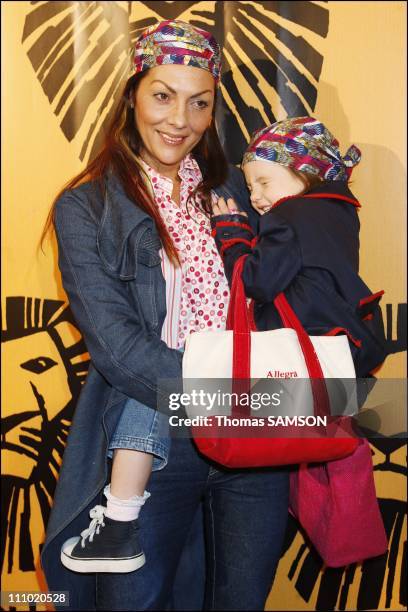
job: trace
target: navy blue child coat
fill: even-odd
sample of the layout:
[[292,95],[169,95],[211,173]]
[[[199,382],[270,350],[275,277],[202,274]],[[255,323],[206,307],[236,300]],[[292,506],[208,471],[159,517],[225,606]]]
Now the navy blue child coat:
[[[284,327],[273,303],[275,297],[282,291],[307,332],[312,335],[348,333],[357,377],[366,377],[383,362],[387,354],[381,310],[378,303],[382,295],[382,291],[373,294],[359,276],[359,232],[360,224],[357,212],[358,203],[345,181],[327,181],[313,188],[306,197],[298,196],[282,199],[268,212],[260,217],[258,237],[255,246],[251,247],[248,243],[255,237],[250,228],[241,227],[247,222],[245,217],[238,214],[217,216],[212,219],[213,230],[218,248],[227,246],[226,241],[242,238],[248,242],[238,242],[224,249],[223,257],[226,274],[230,284],[235,263],[240,256],[248,254],[243,269],[242,277],[247,297],[253,297],[255,321],[259,331]],[[225,221],[236,221],[234,225],[224,225]]]

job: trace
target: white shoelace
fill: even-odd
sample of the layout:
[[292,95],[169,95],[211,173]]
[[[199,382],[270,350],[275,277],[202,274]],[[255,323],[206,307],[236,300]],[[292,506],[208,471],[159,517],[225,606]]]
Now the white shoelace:
[[85,542],[87,537],[89,537],[89,541],[92,542],[95,533],[99,534],[101,526],[105,526],[104,518],[106,507],[101,505],[98,505],[91,509],[89,514],[92,520],[88,528],[82,531],[81,534],[82,539],[81,542],[81,546],[85,548]]

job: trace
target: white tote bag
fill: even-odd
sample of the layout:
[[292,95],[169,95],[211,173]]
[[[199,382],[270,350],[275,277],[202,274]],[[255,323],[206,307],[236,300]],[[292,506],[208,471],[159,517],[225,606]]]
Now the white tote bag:
[[[248,379],[252,392],[276,389],[281,393],[281,401],[277,413],[290,416],[299,415],[309,416],[319,414],[319,408],[316,404],[317,396],[321,398],[320,413],[325,414],[349,416],[358,413],[358,406],[355,380],[356,376],[348,339],[346,335],[332,336],[308,336],[283,294],[278,295],[274,302],[285,328],[268,331],[254,331],[255,326],[247,305],[241,275],[245,255],[237,261],[234,271],[227,325],[227,331],[196,332],[188,336],[183,359],[183,391],[190,395],[194,390],[205,389],[206,393],[217,393],[217,379],[223,379],[221,386],[223,391],[233,393],[235,380]],[[231,414],[233,410],[230,405],[219,402],[210,409],[217,414]],[[248,410],[248,415],[255,416],[271,415],[271,410],[269,406]],[[203,413],[203,406],[187,406],[185,411],[192,417]]]

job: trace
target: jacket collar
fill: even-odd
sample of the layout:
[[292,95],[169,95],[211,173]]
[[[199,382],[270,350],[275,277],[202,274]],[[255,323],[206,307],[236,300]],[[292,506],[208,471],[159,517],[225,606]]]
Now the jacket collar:
[[[153,229],[154,225],[153,219],[128,197],[121,182],[112,171],[108,171],[105,180],[105,189],[103,201],[103,209],[98,230],[98,238],[102,241],[107,240],[120,247],[127,239],[130,233],[139,225],[145,224]],[[187,159],[182,167],[188,172],[194,167]],[[205,169],[204,160],[197,158],[197,162],[202,173]]]
[[[158,250],[161,245],[153,219],[128,197],[121,182],[111,170],[106,175],[104,184],[103,207],[97,231],[97,246],[100,257],[107,269],[118,274],[122,278],[132,278],[134,274],[134,252],[130,253],[129,240],[135,229],[144,227],[145,231],[151,231],[151,244]],[[243,195],[237,175],[240,171],[230,165],[228,177],[224,184],[214,190],[217,196],[232,197],[237,201],[242,200]],[[194,158],[203,174],[206,170],[205,161],[200,157],[195,155]],[[197,166],[191,165],[187,159],[183,169],[191,172]],[[133,236],[138,243],[143,231],[137,231]],[[132,251],[137,248],[136,242],[132,247]]]
[[[126,279],[134,277],[135,264],[134,260],[135,252],[128,253],[128,245],[129,239],[134,230],[143,226],[148,230],[154,231],[153,219],[128,197],[120,181],[111,171],[105,176],[103,200],[103,208],[97,232],[97,248],[102,261],[108,270],[117,274],[122,278]],[[143,232],[137,232],[140,238]]]
[[289,196],[283,197],[274,204],[272,208],[275,208],[288,201],[299,200],[307,198],[308,199],[318,199],[322,198],[334,201],[342,201],[353,205],[357,208],[361,208],[361,205],[350,190],[346,181],[325,181],[311,189],[306,194]]
[[349,187],[347,181],[323,181],[311,189],[307,194],[319,194],[324,193],[337,195],[341,195],[355,200],[356,199]]

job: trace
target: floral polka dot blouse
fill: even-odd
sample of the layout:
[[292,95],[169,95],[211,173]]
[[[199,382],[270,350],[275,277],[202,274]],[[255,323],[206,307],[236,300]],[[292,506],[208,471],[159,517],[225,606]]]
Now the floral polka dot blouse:
[[198,164],[189,153],[181,163],[178,175],[181,179],[180,190],[180,207],[171,198],[173,187],[172,180],[160,174],[142,161],[151,182],[156,203],[178,252],[181,265],[178,269],[170,262],[164,250],[161,248],[162,270],[166,283],[166,293],[167,315],[163,325],[162,338],[171,348],[182,348],[188,335],[194,331],[225,330],[229,296],[229,287],[224,273],[222,261],[212,236],[209,217],[197,209],[190,200],[187,208],[187,198],[201,180],[202,176]]

